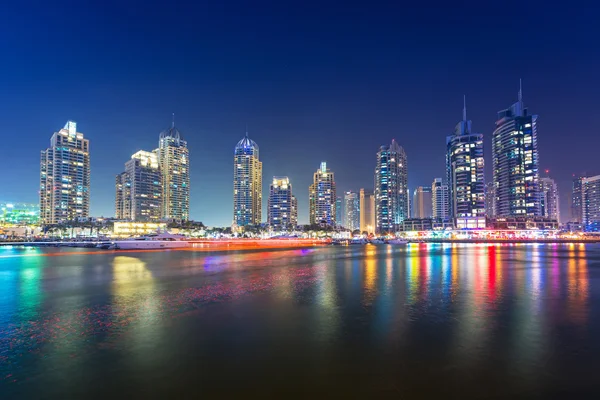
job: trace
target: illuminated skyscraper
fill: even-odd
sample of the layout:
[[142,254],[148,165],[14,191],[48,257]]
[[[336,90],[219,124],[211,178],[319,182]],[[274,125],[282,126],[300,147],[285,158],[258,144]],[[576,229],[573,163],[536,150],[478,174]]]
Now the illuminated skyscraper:
[[447,169],[447,180],[450,193],[449,214],[457,228],[485,228],[485,198],[484,163],[483,134],[473,133],[471,128],[472,122],[466,118],[466,101],[463,108],[463,119],[456,126],[453,135],[447,137],[446,143],[447,147],[446,157]]
[[294,229],[298,226],[298,209],[297,198],[293,195],[292,194],[291,218],[291,224]]
[[404,219],[408,218],[408,214],[407,162],[407,158],[404,150],[394,139],[390,146],[381,146],[380,150],[377,154],[377,162],[375,172],[375,194],[376,226],[377,232],[383,233],[390,232],[396,232],[399,228]]
[[171,128],[161,133],[159,139],[159,147],[155,151],[157,155],[159,167],[162,177],[162,216],[164,219],[182,221],[189,220],[190,191],[189,158],[189,152],[186,141],[182,139],[180,133],[173,122]]
[[125,163],[125,171],[116,177],[116,219],[128,219],[135,221],[151,222],[160,220],[162,216],[162,176],[159,167],[157,155],[155,152],[139,151],[132,155],[130,160]]
[[577,177],[573,179],[572,190],[571,213],[571,221],[579,223],[583,222],[582,221],[582,182],[585,177]]
[[493,179],[495,190],[495,213],[497,217],[516,216],[541,216],[539,189],[538,152],[537,145],[537,115],[530,115],[524,105],[520,88],[518,96],[518,101],[509,108],[498,113],[498,118],[492,140],[493,170]]
[[360,211],[360,229],[361,233],[374,234],[376,225],[375,208],[375,198],[373,192],[364,189],[360,189],[359,205]]
[[559,200],[559,196],[558,187],[555,181],[548,177],[541,177],[540,180],[540,203],[542,216],[560,221]]
[[591,232],[596,232],[600,231],[600,175],[597,176],[582,178],[582,221],[584,230]]
[[486,216],[489,218],[494,218],[496,214],[495,213],[495,188],[493,182],[488,182],[485,186],[485,200]]
[[343,198],[339,196],[337,197],[336,198],[336,208],[335,217],[336,225],[339,226],[344,226],[344,215]]
[[432,184],[432,208],[434,218],[440,220],[448,220],[450,215],[449,208],[449,189],[447,184],[443,182],[442,178],[435,178]]
[[313,183],[309,188],[309,207],[310,217],[309,215],[310,224],[319,224],[332,226],[336,226],[336,199],[336,186],[334,178],[334,174],[331,170],[327,168],[326,162],[321,162],[321,166],[314,174],[313,179]]
[[297,222],[294,221],[295,205],[295,199],[292,193],[292,186],[288,177],[274,177],[270,189],[268,201],[268,223],[274,230],[284,230],[293,229],[296,225]]
[[259,147],[254,141],[250,140],[246,131],[246,136],[238,142],[234,150],[234,202],[233,221],[237,226],[256,225],[262,223],[262,163],[259,159]]
[[54,224],[64,221],[80,218],[87,218],[89,214],[90,188],[90,163],[89,140],[85,139],[83,134],[77,131],[76,121],[68,121],[63,129],[53,134],[50,148],[41,152],[40,189],[40,219],[42,224]]
[[344,197],[345,205],[344,213],[345,217],[345,228],[351,231],[360,229],[360,201],[358,193],[350,191],[346,192]]
[[418,186],[414,192],[413,197],[413,204],[412,202],[413,211],[410,218],[416,218],[420,219],[431,218],[433,217],[432,198],[432,188],[428,187]]

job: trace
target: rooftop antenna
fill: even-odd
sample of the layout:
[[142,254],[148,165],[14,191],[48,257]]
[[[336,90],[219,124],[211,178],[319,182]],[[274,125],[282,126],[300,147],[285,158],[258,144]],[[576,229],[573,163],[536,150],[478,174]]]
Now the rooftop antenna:
[[245,137],[248,138],[248,124],[246,124],[246,130]]
[[466,115],[466,95],[464,95],[463,98],[463,104],[464,102],[463,109],[463,121],[466,121],[467,120]]
[[175,126],[175,115],[176,114],[172,113],[172,128],[176,127]]
[[518,96],[518,101],[521,102],[522,102],[522,80],[520,77],[520,82]]

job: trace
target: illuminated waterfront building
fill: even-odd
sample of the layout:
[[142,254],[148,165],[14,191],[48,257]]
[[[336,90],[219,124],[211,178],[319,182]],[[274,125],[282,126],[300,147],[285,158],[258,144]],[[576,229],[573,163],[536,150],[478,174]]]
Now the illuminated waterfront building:
[[0,202],[0,225],[36,225],[39,223],[40,215],[40,210],[39,205],[35,204],[21,203],[16,203]]
[[375,200],[376,222],[376,229],[378,233],[393,232],[398,230],[403,220],[408,217],[408,191],[407,184],[408,180],[407,165],[407,158],[404,150],[394,139],[390,146],[381,146],[377,156],[377,160],[375,172]]
[[293,194],[291,197],[292,204],[291,202],[291,224],[294,228],[298,226],[298,208],[297,199]]
[[139,151],[132,155],[130,160],[125,163],[125,171],[116,177],[116,219],[129,219],[133,221],[157,221],[161,219],[162,215],[162,176],[160,171],[156,152]]
[[40,219],[42,224],[54,224],[64,221],[80,218],[87,218],[89,214],[90,188],[90,163],[89,140],[85,139],[83,133],[77,132],[76,122],[69,120],[61,130],[53,134],[50,147],[41,153],[40,186]]
[[237,226],[242,227],[248,225],[256,225],[262,223],[262,163],[259,158],[259,148],[257,144],[248,137],[248,132],[246,132],[246,136],[238,142],[234,150],[234,173],[233,186],[234,200],[233,221]]
[[124,237],[145,235],[158,232],[157,231],[166,231],[166,223],[152,222],[135,222],[114,222],[113,233],[114,236]]
[[449,189],[447,184],[443,182],[442,178],[435,178],[432,184],[432,201],[433,217],[438,220],[448,220],[450,215],[449,208]]
[[582,183],[585,178],[580,176],[573,179],[572,186],[571,212],[571,221],[577,223],[582,223],[582,214],[583,210],[582,205]]
[[433,214],[432,199],[432,189],[433,188],[429,187],[420,186],[415,189],[413,196],[413,200],[412,205],[413,211],[411,214],[411,218],[421,219],[426,218],[432,218]]
[[559,196],[558,187],[555,181],[548,177],[543,177],[539,179],[540,185],[540,203],[542,215],[544,217],[560,221],[559,200]]
[[582,190],[581,194],[582,204],[582,222],[584,230],[590,232],[596,232],[600,231],[600,175],[597,176],[582,178]]
[[360,229],[360,203],[359,194],[355,192],[347,191],[344,196],[345,207],[344,211],[345,223],[345,228],[351,231],[358,230]]
[[292,229],[296,226],[294,220],[295,207],[294,206],[294,198],[292,194],[292,186],[288,177],[273,177],[273,180],[270,189],[268,201],[268,224],[275,230],[283,230]]
[[185,221],[189,219],[190,191],[189,158],[189,152],[186,141],[182,139],[180,133],[173,122],[171,128],[161,133],[159,139],[159,147],[155,151],[158,161],[159,167],[162,177],[162,218],[169,220]]
[[495,218],[495,191],[493,182],[488,182],[485,186],[485,204],[486,214],[487,218]]
[[483,134],[472,133],[472,122],[466,118],[466,101],[463,108],[463,119],[456,126],[453,135],[447,137],[446,143],[447,147],[446,157],[447,173],[447,179],[449,191],[449,214],[458,228],[485,228],[485,198],[484,163]]
[[522,91],[519,89],[518,101],[509,108],[498,112],[498,117],[492,140],[493,172],[493,179],[495,190],[495,213],[497,217],[518,216],[541,216],[539,189],[538,152],[537,145],[537,115],[530,115],[524,105],[522,98]]
[[375,198],[373,193],[364,189],[360,189],[359,200],[360,222],[360,229],[361,233],[374,234],[376,225],[375,210]]
[[320,168],[313,174],[313,183],[309,188],[309,220],[310,224],[317,224],[335,226],[337,221],[337,205],[336,186],[333,172],[328,168],[326,162],[321,162]]
[[344,226],[344,215],[343,198],[338,196],[337,198],[336,196],[336,218],[335,218],[337,227],[338,226]]

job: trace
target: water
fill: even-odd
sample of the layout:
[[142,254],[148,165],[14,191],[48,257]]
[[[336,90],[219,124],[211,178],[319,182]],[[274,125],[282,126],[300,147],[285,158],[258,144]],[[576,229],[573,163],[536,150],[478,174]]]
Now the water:
[[599,392],[600,350],[600,245],[489,245],[413,244],[406,246],[364,246],[212,253],[187,251],[109,253],[84,249],[46,249],[0,248],[0,398],[158,397],[169,398],[212,396],[323,396],[417,398],[437,395],[468,398],[517,396],[530,398],[577,394],[587,397]]

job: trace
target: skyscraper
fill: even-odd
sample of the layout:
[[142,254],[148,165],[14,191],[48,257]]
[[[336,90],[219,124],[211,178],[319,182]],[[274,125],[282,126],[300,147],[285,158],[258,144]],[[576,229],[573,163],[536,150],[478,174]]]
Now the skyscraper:
[[485,202],[486,216],[489,218],[494,218],[496,214],[495,211],[495,190],[494,183],[491,181],[486,183],[485,188]]
[[336,205],[335,219],[337,227],[338,226],[344,226],[345,224],[344,211],[343,203],[343,199],[341,196],[337,196],[335,205]]
[[499,112],[492,140],[493,166],[493,179],[495,190],[496,204],[495,214],[500,217],[513,216],[541,216],[539,189],[538,153],[537,144],[537,115],[530,115],[524,105],[522,98],[522,92],[520,88],[517,102],[507,109]]
[[162,175],[159,168],[158,159],[156,152],[139,151],[132,155],[130,160],[125,163],[125,171],[116,177],[116,219],[129,219],[133,221],[155,222],[161,219],[162,215]]
[[246,136],[238,142],[234,150],[234,204],[233,221],[237,226],[256,225],[262,223],[262,163],[259,158],[259,147],[254,141],[249,139],[247,131]]
[[360,189],[359,203],[360,215],[360,229],[361,233],[374,234],[375,232],[376,221],[375,214],[375,198],[373,193],[364,189]]
[[63,128],[52,135],[50,147],[41,153],[40,174],[40,219],[42,224],[54,224],[64,221],[80,218],[87,218],[89,214],[90,190],[90,163],[89,140],[85,139],[83,133],[77,132],[76,122],[68,121]]
[[446,220],[450,217],[449,208],[449,189],[447,184],[443,182],[442,178],[435,178],[432,184],[432,198],[433,218],[441,220]]
[[600,175],[597,176],[582,178],[582,190],[581,194],[582,204],[582,223],[585,231],[594,232],[600,231]]
[[446,157],[447,171],[447,180],[450,193],[450,202],[449,211],[455,225],[460,228],[485,228],[485,198],[484,163],[483,134],[472,133],[472,122],[466,118],[466,100],[463,109],[463,119],[456,126],[453,135],[447,137],[446,143],[447,147]]
[[433,217],[432,196],[432,187],[427,187],[420,186],[415,189],[413,196],[413,211],[410,218],[417,218],[421,219]]
[[189,219],[190,192],[189,159],[189,153],[186,141],[182,139],[180,133],[173,122],[171,128],[161,133],[159,139],[159,147],[155,150],[162,178],[162,218],[172,220],[184,221]]
[[313,182],[309,188],[309,200],[310,224],[322,224],[332,226],[336,226],[336,186],[334,178],[334,174],[327,166],[326,162],[321,162],[320,168],[314,173]]
[[291,215],[291,224],[294,229],[298,226],[298,208],[297,199],[293,194],[292,196]]
[[572,189],[571,214],[571,221],[578,223],[582,223],[582,210],[583,212],[582,203],[582,184],[584,177],[580,177],[573,178]]
[[379,233],[394,232],[398,230],[402,221],[408,217],[407,158],[404,149],[393,139],[391,145],[387,146],[381,146],[377,156],[377,162],[375,172],[375,194],[376,228]]
[[358,193],[350,191],[346,192],[344,197],[345,203],[345,208],[344,212],[345,218],[345,228],[351,231],[360,229],[360,201]]
[[268,224],[275,230],[285,230],[294,228],[297,224],[294,221],[295,206],[294,205],[295,199],[292,193],[292,186],[288,177],[273,177],[273,180],[270,189],[268,201]]
[[540,202],[541,212],[542,216],[560,221],[559,200],[559,196],[558,187],[556,183],[552,178],[546,177],[541,177],[540,180]]

